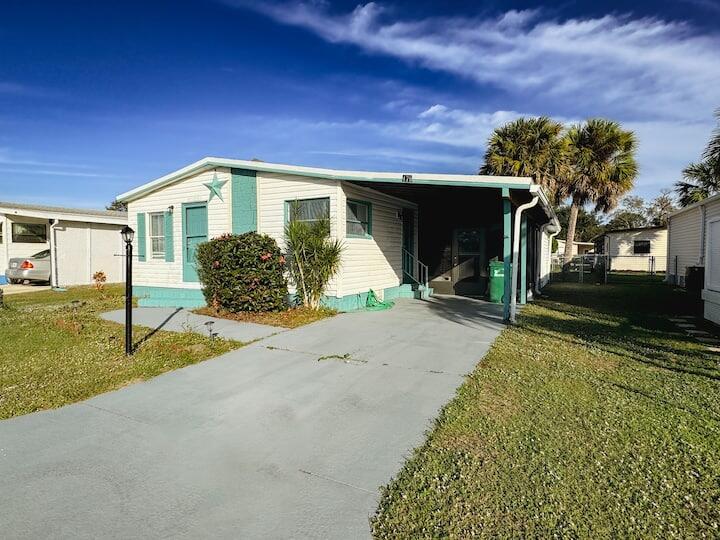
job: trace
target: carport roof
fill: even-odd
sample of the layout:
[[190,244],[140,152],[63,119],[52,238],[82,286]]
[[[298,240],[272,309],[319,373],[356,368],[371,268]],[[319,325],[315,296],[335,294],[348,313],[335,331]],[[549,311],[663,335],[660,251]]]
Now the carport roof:
[[90,222],[116,224],[127,224],[127,213],[123,212],[104,210],[71,208],[0,201],[0,214],[12,216],[14,215],[39,218],[42,219],[59,219],[71,221]]

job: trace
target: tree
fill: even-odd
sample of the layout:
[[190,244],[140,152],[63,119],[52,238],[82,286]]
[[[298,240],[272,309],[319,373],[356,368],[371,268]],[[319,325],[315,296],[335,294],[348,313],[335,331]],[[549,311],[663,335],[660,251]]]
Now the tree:
[[605,229],[609,231],[615,230],[644,227],[648,225],[649,221],[647,216],[648,212],[645,201],[641,197],[635,196],[625,196],[620,203],[620,208],[611,214]]
[[669,214],[676,210],[675,202],[672,196],[672,191],[668,189],[665,189],[660,192],[660,195],[651,202],[647,209],[648,219],[651,225],[656,226],[663,226],[667,225]]
[[[589,211],[584,208],[579,208],[576,226],[576,237],[582,241],[588,241],[604,232],[604,227],[597,212]],[[567,232],[570,212],[570,205],[563,205],[556,208],[556,214],[563,231]]]
[[533,177],[537,183],[543,186],[553,199],[557,189],[558,178],[562,177],[565,163],[565,150],[567,142],[563,136],[563,125],[547,117],[521,118],[496,128],[489,140],[480,174],[485,174]]
[[676,183],[675,188],[680,206],[684,207],[707,198],[720,191],[720,175],[716,174],[714,166],[708,160],[697,163],[693,163],[687,166],[683,171],[683,180]]
[[121,202],[115,199],[110,204],[106,206],[106,210],[113,211],[127,212],[127,203],[123,202]]
[[719,124],[715,129],[702,155],[702,161],[688,165],[682,172],[683,180],[676,182],[675,188],[680,206],[684,207],[709,197],[720,192],[720,108],[714,112]]
[[572,254],[572,244],[575,239],[577,221],[580,208],[587,204],[594,204],[596,211],[606,212],[615,207],[619,199],[632,188],[637,172],[635,153],[637,145],[635,136],[632,131],[623,130],[617,122],[603,119],[590,119],[585,124],[572,126],[567,133],[567,147],[569,171],[561,187],[561,195],[571,198],[571,205],[566,239],[565,256],[566,261],[570,259]]

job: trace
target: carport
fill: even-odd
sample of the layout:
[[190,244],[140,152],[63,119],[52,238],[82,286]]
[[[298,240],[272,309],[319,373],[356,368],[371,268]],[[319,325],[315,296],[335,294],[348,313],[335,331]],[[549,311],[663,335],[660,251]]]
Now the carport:
[[[489,279],[488,270],[489,262],[494,259],[503,262],[505,279],[504,312],[505,321],[511,318],[513,291],[517,303],[524,304],[548,281],[552,237],[561,229],[544,191],[529,178],[474,176],[472,180],[452,181],[439,174],[437,179],[429,179],[424,174],[421,181],[406,174],[402,182],[368,181],[353,182],[418,204],[417,216],[403,215],[403,242],[406,252],[414,252],[412,243],[417,242],[417,261],[410,261],[410,269],[406,271],[411,277],[420,267],[434,293],[487,298]],[[517,267],[516,285],[514,287],[511,270],[514,259]]]

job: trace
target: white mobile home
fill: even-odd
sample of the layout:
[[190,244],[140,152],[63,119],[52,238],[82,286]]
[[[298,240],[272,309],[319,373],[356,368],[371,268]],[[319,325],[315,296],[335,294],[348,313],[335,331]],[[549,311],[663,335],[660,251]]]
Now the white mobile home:
[[688,267],[698,266],[704,268],[704,283],[702,293],[705,318],[720,325],[720,194],[676,211],[669,216],[668,230],[669,234],[668,251],[668,282],[685,287],[685,276]]
[[119,232],[122,227],[127,224],[127,214],[123,212],[66,208],[5,202],[0,202],[0,275],[4,275],[9,259],[28,257],[45,250],[50,250],[51,283],[57,287],[92,283],[92,274],[100,270],[106,274],[108,282],[120,282],[124,280],[124,269],[122,255],[122,243]]
[[332,237],[341,239],[344,245],[342,269],[326,290],[325,304],[344,311],[362,307],[371,288],[382,298],[416,295],[415,289],[447,294],[485,295],[488,283],[487,262],[496,257],[510,265],[513,217],[518,208],[526,209],[516,227],[519,237],[519,299],[522,303],[547,281],[550,252],[549,234],[557,228],[557,220],[542,190],[528,178],[458,175],[346,171],[217,158],[206,158],[121,195],[117,199],[128,203],[130,226],[136,230],[135,248],[138,256],[134,272],[134,291],[143,306],[199,306],[205,303],[195,269],[194,245],[221,234],[254,231],[274,237],[282,249],[288,204],[298,204],[307,220],[324,213],[330,217]]
[[656,227],[650,227],[632,228],[610,231],[596,238],[595,243],[595,253],[609,255],[610,269],[615,271],[646,272],[665,272],[667,256],[667,229],[664,225]]

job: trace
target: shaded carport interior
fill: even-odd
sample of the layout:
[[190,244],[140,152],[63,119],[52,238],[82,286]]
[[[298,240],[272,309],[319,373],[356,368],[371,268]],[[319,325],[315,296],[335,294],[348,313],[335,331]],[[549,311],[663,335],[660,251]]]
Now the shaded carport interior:
[[[491,260],[495,259],[506,262],[505,281],[506,296],[511,287],[509,267],[512,256],[513,224],[516,211],[519,206],[530,201],[534,196],[528,188],[521,189],[497,186],[487,187],[474,185],[422,184],[407,183],[354,181],[352,183],[373,189],[418,204],[416,257],[428,267],[430,285],[436,293],[487,298],[489,277],[488,267]],[[522,304],[526,302],[538,288],[541,241],[540,235],[541,227],[551,219],[543,205],[536,205],[523,213],[520,237],[520,260],[518,276],[517,301]]]

